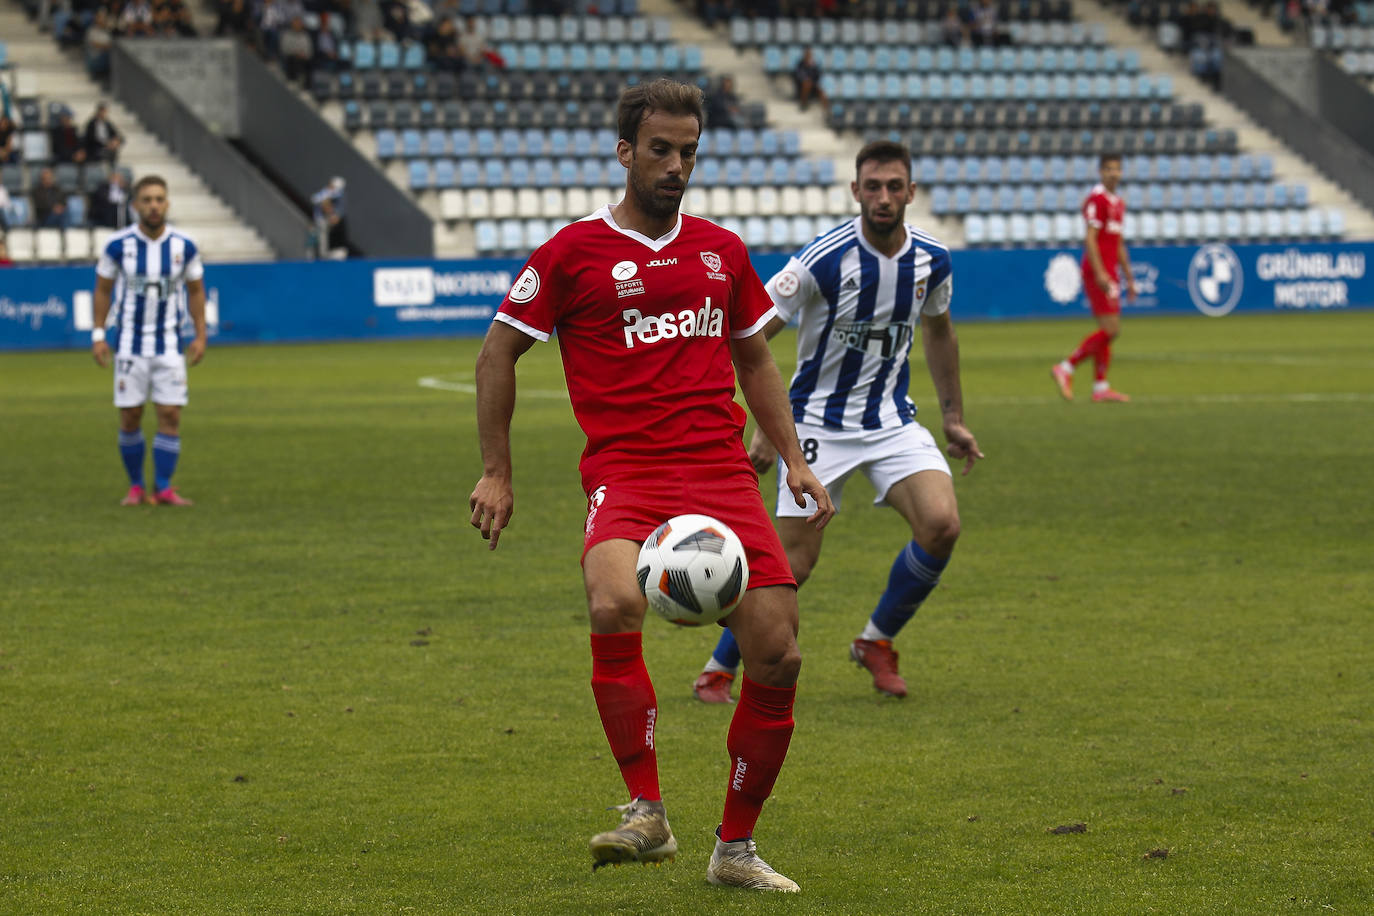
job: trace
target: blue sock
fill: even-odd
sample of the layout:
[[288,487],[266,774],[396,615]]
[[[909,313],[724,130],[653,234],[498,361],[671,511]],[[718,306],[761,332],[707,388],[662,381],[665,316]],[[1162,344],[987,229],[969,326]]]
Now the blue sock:
[[920,605],[934,588],[947,561],[932,558],[913,539],[897,557],[891,569],[887,589],[881,597],[871,617],[872,624],[890,638],[895,636],[916,612]]
[[141,430],[127,431],[121,429],[118,438],[119,450],[129,478],[131,486],[142,486],[144,481],[143,470],[146,446],[144,436]]
[[725,627],[711,658],[721,666],[732,671],[736,669],[740,663],[741,655],[735,639],[730,629]]
[[153,451],[156,491],[160,492],[170,486],[172,477],[175,471],[180,451],[180,441],[179,436],[159,433],[154,438]]

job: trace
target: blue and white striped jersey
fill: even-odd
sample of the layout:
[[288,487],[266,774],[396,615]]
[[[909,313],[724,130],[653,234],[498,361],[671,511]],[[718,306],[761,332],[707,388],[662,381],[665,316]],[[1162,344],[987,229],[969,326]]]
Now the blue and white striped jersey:
[[918,314],[939,315],[949,310],[952,288],[950,252],[940,242],[907,224],[907,242],[893,258],[880,253],[863,237],[860,216],[815,238],[765,285],[782,318],[799,317],[797,368],[789,390],[795,421],[839,430],[888,429],[912,422],[917,409],[908,396],[909,356]]
[[99,277],[115,280],[111,304],[115,315],[112,348],[117,356],[148,356],[179,353],[181,349],[180,327],[186,314],[186,282],[203,279],[204,270],[197,246],[189,236],[166,224],[160,238],[150,240],[136,224],[113,234],[102,250],[96,269]]

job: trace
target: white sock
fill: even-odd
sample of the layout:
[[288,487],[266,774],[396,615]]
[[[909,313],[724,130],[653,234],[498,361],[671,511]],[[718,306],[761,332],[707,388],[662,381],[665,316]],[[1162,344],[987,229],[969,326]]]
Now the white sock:
[[873,641],[878,641],[882,640],[891,641],[893,637],[880,631],[870,618],[859,638],[864,640]]
[[1064,372],[1070,375],[1074,374],[1075,368],[1068,360],[1064,360],[1059,363],[1059,368]]
[[707,663],[703,670],[704,673],[717,672],[723,672],[733,675],[736,669],[727,667],[720,663],[713,655],[709,658]]
[[1105,380],[1094,381],[1094,386],[1093,388],[1094,392],[1100,392],[1109,390],[1111,385]]

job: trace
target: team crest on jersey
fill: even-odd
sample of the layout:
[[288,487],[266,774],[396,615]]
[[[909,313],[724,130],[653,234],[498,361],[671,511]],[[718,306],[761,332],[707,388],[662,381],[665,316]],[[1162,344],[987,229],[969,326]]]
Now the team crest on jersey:
[[720,256],[716,253],[703,251],[700,255],[702,261],[707,268],[707,278],[728,282],[727,276],[721,272],[722,260]]
[[625,281],[634,277],[638,270],[638,266],[634,261],[628,260],[624,260],[617,263],[612,267],[611,271],[613,278],[617,281]]
[[508,298],[511,303],[522,304],[528,302],[536,296],[540,287],[540,278],[537,272],[533,267],[527,266],[518,277],[508,293]]
[[785,298],[791,298],[799,291],[800,285],[800,279],[792,270],[785,270],[778,277],[775,283],[775,288],[778,294]]

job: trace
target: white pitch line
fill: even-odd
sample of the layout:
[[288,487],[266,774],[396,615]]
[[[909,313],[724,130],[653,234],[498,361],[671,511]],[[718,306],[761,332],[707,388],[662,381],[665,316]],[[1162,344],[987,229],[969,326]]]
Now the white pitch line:
[[[1330,392],[1326,393],[1286,393],[1228,394],[1224,393],[1172,396],[1132,395],[1132,402],[1140,404],[1210,404],[1273,403],[1359,403],[1374,402],[1374,392]],[[987,406],[1028,406],[1060,402],[1060,398],[1052,396],[1014,396],[1010,397],[966,398],[966,403]]]
[[[422,377],[417,380],[420,387],[466,394],[476,394],[475,384],[452,381],[438,377]],[[560,391],[537,389],[518,389],[518,396],[540,398],[566,400],[568,396],[566,390]]]

